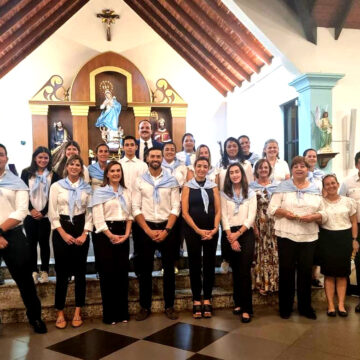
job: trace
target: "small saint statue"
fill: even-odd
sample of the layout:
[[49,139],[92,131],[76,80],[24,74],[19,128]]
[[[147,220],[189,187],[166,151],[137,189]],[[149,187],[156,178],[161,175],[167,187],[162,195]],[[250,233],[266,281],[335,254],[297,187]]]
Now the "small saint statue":
[[61,121],[54,122],[50,140],[50,146],[52,153],[56,152],[56,149],[60,147],[63,143],[67,142],[70,138],[68,132],[64,127],[62,121],[60,120]]
[[322,116],[322,117],[317,123],[317,125],[320,131],[320,146],[319,153],[325,153],[332,152],[331,144],[332,142],[332,125],[328,116],[328,112],[325,111]]
[[161,117],[158,121],[158,127],[154,134],[154,140],[155,140],[162,143],[166,143],[171,141],[171,137],[170,133],[165,127],[165,120],[162,118]]

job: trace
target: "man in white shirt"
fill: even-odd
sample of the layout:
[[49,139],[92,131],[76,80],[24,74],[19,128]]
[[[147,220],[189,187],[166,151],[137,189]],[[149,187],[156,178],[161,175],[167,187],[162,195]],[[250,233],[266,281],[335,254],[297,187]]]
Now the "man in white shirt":
[[[344,179],[339,191],[340,195],[349,197],[355,200],[357,205],[357,213],[356,211],[357,217],[358,226],[360,229],[360,152],[357,152],[355,156],[355,166],[358,171],[357,173],[348,177]],[[359,251],[355,257],[356,274],[357,280],[357,285],[359,291],[360,289],[360,256]],[[355,312],[360,313],[360,302],[355,308]],[[358,241],[360,241],[360,237],[358,235]]]
[[41,304],[37,296],[35,285],[32,276],[32,272],[29,255],[30,251],[29,244],[26,239],[23,230],[22,223],[27,214],[29,198],[28,189],[23,181],[6,169],[6,164],[8,160],[7,153],[5,146],[0,143],[0,249],[0,255],[4,260],[12,277],[15,281],[18,287],[25,306],[30,325],[31,325],[36,333],[46,333],[47,329],[45,324],[41,319]]
[[145,156],[144,156],[146,153],[148,149],[153,148],[161,149],[163,148],[163,144],[151,138],[152,132],[152,127],[150,121],[146,120],[142,120],[139,124],[138,130],[140,138],[140,139],[135,141],[137,142],[138,148],[135,155],[142,161],[146,161]]
[[180,212],[180,200],[179,187],[175,178],[164,171],[161,166],[163,158],[161,150],[153,148],[149,150],[147,158],[149,169],[143,176],[137,178],[135,188],[132,194],[132,209],[133,215],[140,228],[141,232],[136,239],[136,247],[138,252],[140,300],[141,309],[135,319],[139,321],[144,320],[149,316],[151,310],[153,258],[155,249],[159,249],[162,255],[162,265],[164,270],[163,281],[163,290],[165,305],[165,313],[168,318],[174,320],[179,316],[174,312],[175,284],[175,278],[174,269],[176,244],[172,233],[172,229]]

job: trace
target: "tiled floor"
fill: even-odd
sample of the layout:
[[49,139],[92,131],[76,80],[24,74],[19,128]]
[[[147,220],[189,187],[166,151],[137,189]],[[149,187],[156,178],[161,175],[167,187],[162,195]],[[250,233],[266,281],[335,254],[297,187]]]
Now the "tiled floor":
[[231,310],[218,310],[212,319],[193,320],[189,312],[181,312],[179,321],[173,322],[161,314],[154,314],[142,323],[132,319],[128,324],[106,325],[99,320],[86,320],[82,328],[74,329],[69,326],[64,330],[56,330],[53,323],[48,324],[48,334],[42,335],[34,334],[27,324],[10,324],[0,325],[0,360],[20,359],[37,360],[83,359],[90,360],[100,359],[109,360],[114,359],[128,360],[167,359],[215,360],[219,359],[294,360],[300,359],[305,360],[342,360],[360,359],[360,314],[354,314],[354,308],[358,301],[358,298],[348,298],[349,318],[328,318],[325,313],[326,304],[315,304],[319,320],[313,321],[299,316],[295,313],[289,320],[283,320],[277,314],[276,309],[264,306],[256,306],[254,320],[249,324],[242,324],[239,319],[232,314]]

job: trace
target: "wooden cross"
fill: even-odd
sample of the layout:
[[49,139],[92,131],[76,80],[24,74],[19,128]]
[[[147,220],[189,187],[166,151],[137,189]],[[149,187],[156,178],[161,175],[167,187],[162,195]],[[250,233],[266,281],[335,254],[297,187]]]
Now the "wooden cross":
[[115,14],[114,10],[106,9],[105,9],[101,11],[103,12],[95,15],[97,16],[97,17],[102,19],[102,24],[103,22],[106,26],[106,29],[107,41],[111,41],[111,24],[114,24],[116,19],[119,19],[120,17],[119,15]]

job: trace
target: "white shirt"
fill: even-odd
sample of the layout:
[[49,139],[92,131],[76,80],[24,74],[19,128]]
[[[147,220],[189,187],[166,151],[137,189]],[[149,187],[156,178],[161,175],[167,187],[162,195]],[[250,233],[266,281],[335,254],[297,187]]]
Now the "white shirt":
[[[28,212],[29,192],[28,190],[12,190],[1,187],[0,188],[0,225],[9,218],[17,220],[22,223],[26,216]],[[6,170],[0,177],[0,182],[6,172],[11,170]]]
[[[144,161],[144,157],[145,139],[144,141],[141,137],[139,143],[139,159],[142,161]],[[150,139],[146,140],[148,149],[152,148],[153,146],[151,137]]]
[[101,186],[103,182],[103,180],[100,180],[96,178],[91,178],[91,186],[93,191]]
[[357,222],[360,223],[360,180],[359,173],[357,173],[357,174],[349,176],[350,177],[345,178],[340,188],[339,194],[343,196],[346,196],[351,198],[355,200],[357,205]]
[[108,225],[107,227],[106,221],[122,221],[133,220],[131,213],[131,193],[129,190],[125,189],[123,193],[126,202],[128,213],[123,210],[118,199],[115,198],[100,204],[95,205],[92,209],[93,222],[96,228],[96,233],[108,230]]
[[84,181],[88,183],[90,183],[90,177],[88,169],[85,165],[83,167]]
[[[180,210],[180,195],[178,187],[170,188],[159,188],[160,202],[156,203],[153,197],[154,187],[141,177],[137,177],[135,188],[132,194],[132,212],[134,218],[142,213],[146,221],[157,223],[168,221],[170,214],[177,216],[179,216]],[[153,179],[156,185],[158,183],[163,175],[163,171],[159,176]]]
[[249,230],[253,225],[255,220],[257,208],[257,200],[255,195],[250,199],[245,199],[243,203],[239,207],[239,211],[236,215],[234,212],[235,208],[235,203],[222,195],[220,198],[221,202],[221,217],[222,227],[224,231],[229,230],[231,227],[245,225]]
[[[171,175],[173,175],[176,179],[178,182],[180,186],[180,188],[182,188],[186,180],[187,175],[188,167],[183,164],[181,164],[172,171],[168,168],[164,167],[162,167],[164,172],[165,171]],[[175,161],[174,161],[168,165],[173,165]]]
[[[51,225],[52,230],[56,229],[61,227],[60,220],[60,215],[70,215],[68,199],[69,199],[69,190],[65,189],[57,182],[52,185],[50,189],[49,202],[49,210],[48,215]],[[82,191],[81,198],[81,208],[79,209],[75,203],[73,214],[74,216],[86,213],[85,214],[85,223],[84,230],[92,231],[92,214],[88,209],[88,205],[90,198],[90,194],[88,194],[84,191]],[[75,187],[79,186],[79,180],[71,185]]]
[[[177,159],[185,164],[186,164],[186,157],[187,153],[185,151],[181,151],[181,152],[176,153],[176,157]],[[191,165],[193,165],[195,161],[196,157],[195,151],[190,154],[190,157]]]
[[327,216],[327,221],[320,226],[323,228],[329,230],[343,230],[351,228],[352,226],[350,219],[350,217],[356,213],[357,204],[356,204],[355,200],[347,197],[341,196],[339,200],[332,202],[328,200],[323,198],[324,211],[326,212]]
[[282,181],[285,180],[286,175],[290,175],[290,172],[288,164],[285,160],[277,159],[273,168],[272,167],[272,172],[270,178],[270,180]]
[[[245,172],[248,183],[252,182],[254,179],[253,175],[253,171],[251,163],[247,160],[246,160],[242,163],[240,163],[242,166]],[[225,178],[226,177],[227,167],[225,170],[224,167],[219,165],[218,164],[219,182],[219,187],[220,191],[223,191]],[[228,167],[230,165],[229,163]]]
[[137,177],[138,177],[144,174],[148,169],[148,167],[146,163],[142,161],[135,157],[129,160],[126,156],[119,161],[122,166],[124,174],[124,180],[126,188],[130,190],[131,191],[133,191]]
[[294,220],[289,220],[285,217],[279,217],[275,216],[275,212],[279,208],[287,210],[299,216],[308,215],[316,213],[320,213],[322,216],[322,222],[326,222],[327,217],[322,200],[322,196],[318,195],[306,193],[300,198],[297,197],[297,193],[293,192],[287,193],[273,193],[268,209],[268,214],[275,217],[275,232],[276,236],[287,238],[296,242],[309,242],[317,240],[319,228],[318,224],[314,222],[308,223],[304,223]]
[[[36,194],[31,194],[31,191],[35,184],[35,180],[36,178],[35,176],[31,176],[28,181],[29,185],[30,193],[30,200],[33,207],[35,210],[39,211],[43,210],[47,203],[49,194],[45,194],[44,191],[45,184],[41,183],[40,184],[35,193]],[[52,177],[52,173],[50,171],[46,178],[47,182],[47,185],[50,187]]]

